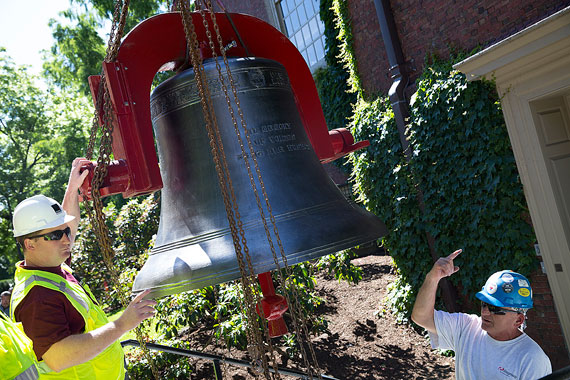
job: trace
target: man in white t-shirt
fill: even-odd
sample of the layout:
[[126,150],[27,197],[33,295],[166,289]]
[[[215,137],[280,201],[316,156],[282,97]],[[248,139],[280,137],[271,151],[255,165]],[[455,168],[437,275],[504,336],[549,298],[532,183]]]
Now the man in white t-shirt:
[[552,373],[550,360],[536,342],[523,332],[526,325],[526,311],[533,307],[532,292],[528,279],[521,274],[506,270],[494,273],[488,280],[476,297],[481,300],[481,316],[447,312],[434,310],[437,287],[440,279],[451,275],[460,269],[452,262],[462,251],[458,250],[450,255],[439,259],[427,275],[416,299],[412,313],[412,320],[428,331],[433,348],[448,349],[455,351],[456,357],[455,361],[456,379],[461,380],[466,379],[535,380]]

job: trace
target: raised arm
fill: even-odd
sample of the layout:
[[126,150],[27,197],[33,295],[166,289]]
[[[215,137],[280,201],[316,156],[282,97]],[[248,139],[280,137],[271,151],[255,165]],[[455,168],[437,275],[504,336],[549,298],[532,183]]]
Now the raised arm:
[[142,299],[151,292],[148,290],[139,294],[129,305],[118,319],[90,332],[81,334],[71,335],[54,344],[44,353],[42,357],[46,364],[53,370],[58,372],[68,368],[85,362],[92,359],[121,337],[121,336],[135,327],[145,319],[152,317],[155,313],[154,306],[157,303],[153,300],[146,300]]
[[427,275],[418,293],[412,312],[412,320],[416,323],[432,333],[437,333],[434,320],[434,310],[437,287],[440,279],[451,275],[459,270],[459,267],[454,266],[453,260],[463,251],[460,249],[452,253],[448,256],[439,258]]
[[87,170],[80,174],[80,169],[82,166],[91,162],[84,158],[75,158],[72,163],[72,166],[66,190],[62,204],[63,209],[70,215],[75,216],[74,220],[68,223],[68,224],[71,229],[72,242],[76,234],[80,220],[79,197],[79,189],[88,174]]

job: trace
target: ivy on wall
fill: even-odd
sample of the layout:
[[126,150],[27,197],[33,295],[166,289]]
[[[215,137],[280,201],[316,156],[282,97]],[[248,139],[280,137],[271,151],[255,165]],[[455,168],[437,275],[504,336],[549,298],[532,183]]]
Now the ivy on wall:
[[[353,108],[351,131],[357,141],[368,139],[371,147],[351,154],[350,159],[355,190],[364,206],[385,222],[390,232],[382,242],[394,261],[399,277],[389,290],[387,305],[403,321],[407,320],[416,294],[432,264],[426,237],[426,230],[435,238],[437,255],[444,256],[459,248],[464,252],[455,260],[461,270],[450,278],[463,295],[471,298],[481,287],[489,275],[498,270],[509,269],[528,275],[538,264],[532,246],[535,238],[532,228],[526,220],[527,208],[494,84],[487,81],[467,82],[464,75],[451,69],[458,57],[443,61],[432,59],[431,63],[426,62],[422,76],[416,82],[417,91],[412,100],[407,134],[414,149],[412,160],[408,163],[403,156],[392,108],[386,96],[365,95],[358,74],[353,50],[347,0],[331,0],[340,46],[339,57],[349,75],[348,86],[358,96]],[[420,213],[417,198],[417,185],[423,190],[425,211]]]
[[449,253],[459,247],[465,249],[457,263],[463,268],[452,280],[471,292],[478,291],[489,275],[498,270],[509,269],[528,275],[538,265],[533,247],[535,237],[531,226],[525,219],[528,211],[495,85],[488,81],[467,82],[465,75],[451,69],[451,62],[436,62],[429,67],[417,83],[418,88],[411,110],[410,141],[416,152],[411,164],[423,189],[426,208],[424,224],[436,241],[436,250],[441,254]]
[[[450,279],[465,295],[472,296],[481,288],[488,276],[498,270],[509,269],[528,275],[536,268],[537,262],[532,245],[535,239],[532,228],[525,219],[527,208],[496,91],[493,83],[487,81],[467,82],[463,74],[451,70],[451,62],[438,62],[426,67],[424,74],[416,82],[418,90],[413,98],[408,135],[414,149],[413,158],[408,164],[403,158],[393,114],[387,97],[380,97],[371,102],[360,100],[354,114],[352,130],[357,140],[369,139],[372,145],[368,150],[353,154],[351,158],[355,185],[362,201],[373,212],[386,222],[390,232],[382,241],[392,257],[400,276],[390,289],[388,305],[403,320],[409,314],[415,295],[432,263],[425,236],[427,230],[435,239],[437,252],[441,257],[459,248],[464,250],[455,263],[462,269]],[[424,194],[425,213],[419,211],[415,184],[420,184]]]
[[334,14],[331,8],[334,0],[322,0],[320,4],[320,17],[325,26],[325,55],[326,67],[320,68],[315,72],[315,80],[320,100],[323,105],[323,110],[326,122],[329,129],[341,128],[346,127],[349,122],[348,119],[352,113],[352,104],[356,102],[357,97],[355,92],[348,92],[349,89],[347,83],[350,78],[348,72],[344,69],[343,64],[339,59],[341,53],[340,46],[341,42],[338,31],[335,27],[335,19]]

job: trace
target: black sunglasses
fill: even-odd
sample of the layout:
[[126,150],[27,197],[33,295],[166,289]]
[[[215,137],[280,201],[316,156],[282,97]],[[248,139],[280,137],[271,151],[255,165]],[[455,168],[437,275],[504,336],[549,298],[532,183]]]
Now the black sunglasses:
[[44,234],[32,236],[29,237],[29,239],[38,238],[43,237],[45,241],[56,241],[61,240],[64,234],[69,238],[71,233],[71,231],[70,227],[66,227],[65,229],[52,231]]
[[489,312],[494,314],[497,315],[505,315],[506,313],[507,312],[518,313],[520,312],[516,310],[512,310],[503,308],[488,304],[488,303],[481,301],[481,308],[488,308]]

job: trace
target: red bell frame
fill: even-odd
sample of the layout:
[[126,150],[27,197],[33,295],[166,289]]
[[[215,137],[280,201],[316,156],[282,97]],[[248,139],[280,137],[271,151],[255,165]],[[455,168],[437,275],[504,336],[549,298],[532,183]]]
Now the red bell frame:
[[[115,160],[109,167],[107,177],[100,190],[103,196],[120,193],[126,198],[153,192],[163,188],[154,143],[150,114],[150,88],[155,74],[165,68],[174,69],[184,64],[187,54],[186,38],[179,13],[171,12],[154,16],[140,23],[126,36],[121,44],[115,61],[102,63],[113,107],[113,121],[114,127],[112,148]],[[266,22],[245,14],[230,14],[231,22],[225,13],[216,13],[216,20],[225,47],[236,41],[238,45],[227,50],[227,57],[246,57],[246,49],[240,44],[242,40],[251,56],[275,60],[284,66],[288,74],[294,95],[306,132],[317,155],[323,163],[332,161],[351,152],[369,145],[367,140],[355,143],[353,137],[345,128],[328,131],[318,95],[311,73],[300,53],[287,37]],[[197,37],[203,47],[209,45],[202,17],[199,13],[193,13],[191,17],[195,26]],[[93,76],[88,79],[94,101],[97,97],[101,76]],[[85,181],[82,192],[90,197],[90,181]],[[202,58],[210,58],[212,53],[209,49],[201,48]],[[207,14],[208,23],[212,29],[212,19]],[[103,113],[99,109],[100,121]],[[217,35],[211,30],[212,36]]]

